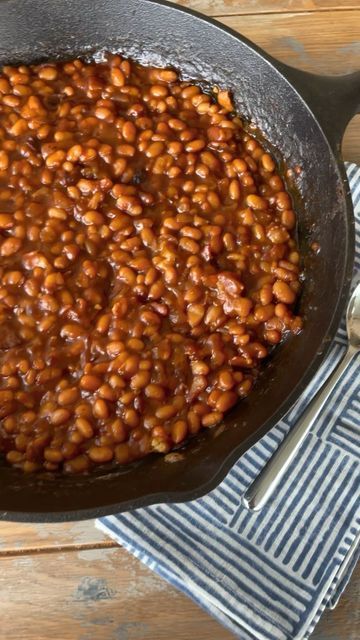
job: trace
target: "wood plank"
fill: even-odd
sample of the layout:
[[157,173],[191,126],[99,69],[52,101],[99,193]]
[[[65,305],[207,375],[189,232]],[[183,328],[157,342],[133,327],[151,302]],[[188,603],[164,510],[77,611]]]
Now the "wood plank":
[[94,519],[81,522],[44,524],[0,522],[0,555],[28,553],[32,551],[45,550],[53,550],[59,548],[79,548],[104,545],[107,546],[114,544],[103,533],[94,528]]
[[350,11],[338,11],[270,14],[261,16],[256,15],[230,16],[219,18],[220,22],[232,28],[262,47],[269,53],[280,60],[290,65],[319,74],[344,74],[356,71],[360,68],[360,9]]
[[358,2],[354,0],[275,0],[246,0],[242,2],[238,0],[171,0],[175,3],[211,16],[254,14],[309,11],[309,12],[322,11],[329,9],[339,10],[346,9],[358,8]]
[[12,558],[0,558],[0,603],[1,637],[22,640],[48,640],[54,638],[64,640],[156,640],[169,640],[170,635],[177,640],[186,640],[194,636],[199,640],[207,640],[212,637],[222,640],[230,640],[234,637],[188,599],[169,586],[125,551],[118,549],[94,550]]
[[[174,589],[122,549],[117,548],[15,557],[3,557],[0,561],[0,612],[2,637],[20,640],[48,640],[53,637],[65,640],[162,640],[188,640],[193,637],[202,640],[213,638],[217,640],[232,640],[233,635],[195,605],[191,600]],[[353,584],[358,587],[347,591],[347,597],[335,611],[325,615],[313,636],[313,640],[345,639],[356,640],[359,627],[357,623],[359,613],[357,605],[360,594],[360,581],[353,580]]]
[[360,565],[359,563],[353,574],[349,585],[341,597],[338,605],[334,610],[325,612],[311,637],[311,640],[359,640],[360,618],[360,609],[359,605],[360,599]]
[[[256,15],[231,16],[220,18],[221,22],[238,31],[265,49],[268,53],[292,66],[316,73],[334,75],[351,73],[360,69],[360,10],[352,11],[327,11],[315,13],[291,13],[262,15],[261,19]],[[360,163],[360,116],[356,116],[349,125],[344,137],[343,148],[344,159],[355,162]]]
[[350,161],[355,162],[360,165],[360,115],[357,115],[350,123],[345,133],[342,150],[344,159]]

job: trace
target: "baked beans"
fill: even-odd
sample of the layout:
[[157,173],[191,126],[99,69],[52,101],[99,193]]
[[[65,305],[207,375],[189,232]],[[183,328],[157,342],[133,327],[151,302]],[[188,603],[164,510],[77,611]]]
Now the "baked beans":
[[8,463],[27,471],[46,470],[80,474],[103,462],[125,464],[154,451],[166,454],[202,429],[213,428],[237,402],[250,393],[261,363],[288,332],[299,333],[302,321],[292,310],[300,289],[300,258],[295,237],[296,219],[291,199],[273,158],[235,112],[229,91],[215,89],[208,93],[190,82],[183,82],[173,69],[145,67],[116,55],[109,55],[100,63],[78,60],[34,66],[2,67],[0,86],[0,449]]

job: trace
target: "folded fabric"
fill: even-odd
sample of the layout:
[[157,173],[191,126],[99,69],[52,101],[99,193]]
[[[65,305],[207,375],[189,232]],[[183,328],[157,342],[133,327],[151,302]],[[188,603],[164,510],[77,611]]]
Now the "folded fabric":
[[[360,520],[360,392],[359,388],[360,358],[356,358],[338,384],[329,401],[288,471],[274,500],[259,513],[251,513],[242,506],[241,497],[248,485],[252,482],[344,352],[346,341],[346,329],[343,321],[329,355],[309,387],[286,417],[242,457],[219,486],[205,497],[185,504],[157,505],[101,519],[96,525],[157,573],[189,596],[243,640],[299,640],[309,637],[325,607],[334,607],[349,579],[359,554]],[[360,169],[351,164],[347,168],[357,222],[356,258],[354,283],[360,280]]]

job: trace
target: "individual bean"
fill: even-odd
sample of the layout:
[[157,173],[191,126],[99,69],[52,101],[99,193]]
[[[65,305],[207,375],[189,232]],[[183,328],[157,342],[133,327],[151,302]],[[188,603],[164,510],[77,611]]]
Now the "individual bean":
[[137,427],[140,421],[138,413],[133,409],[129,408],[127,409],[126,409],[124,413],[123,418],[125,424],[132,428]]
[[289,235],[287,231],[287,230],[282,227],[278,226],[273,226],[268,229],[267,235],[270,240],[273,244],[281,244],[288,241],[289,239]]
[[97,376],[88,374],[81,377],[80,382],[80,388],[84,390],[89,392],[93,392],[97,390],[101,385],[102,379]]
[[282,303],[287,304],[291,304],[295,301],[296,295],[287,283],[279,280],[277,280],[273,286],[273,292],[276,298]]
[[207,414],[202,417],[201,422],[202,426],[207,427],[212,427],[219,423],[223,418],[223,413],[219,411],[215,411]]
[[199,325],[201,322],[203,318],[205,313],[205,309],[203,305],[194,303],[192,303],[188,305],[187,311],[187,315],[188,321],[191,327],[195,327]]
[[55,410],[49,417],[51,423],[56,426],[61,425],[68,421],[71,415],[70,411],[64,408],[63,408]]
[[150,381],[151,375],[148,371],[144,370],[139,372],[132,377],[130,385],[132,389],[137,390],[143,389],[144,388],[148,385]]
[[109,417],[110,413],[109,408],[105,400],[101,398],[97,398],[94,403],[93,408],[93,413],[95,417],[101,420],[103,420]]
[[145,393],[148,398],[159,400],[163,400],[165,397],[165,392],[162,386],[158,384],[157,384],[152,383],[147,385],[145,389]]
[[187,434],[187,430],[188,430],[186,421],[182,420],[175,421],[171,428],[171,435],[172,439],[175,444],[179,444],[181,442],[185,439]]
[[257,306],[254,311],[254,317],[256,321],[261,322],[265,322],[274,316],[275,310],[275,306],[272,304],[268,304],[261,306]]
[[231,372],[232,371],[224,370],[219,372],[218,379],[219,385],[222,390],[226,391],[232,389],[235,383],[234,378]]
[[44,449],[44,457],[48,462],[57,463],[55,464],[62,462],[63,458],[63,455],[60,449],[48,447]]
[[156,410],[155,414],[158,419],[165,420],[169,420],[167,419],[174,417],[177,413],[177,409],[173,406],[175,405],[168,404],[161,407],[160,407]]
[[270,154],[268,153],[264,153],[261,157],[261,161],[262,165],[266,171],[271,172],[275,171],[275,163]]
[[92,446],[88,451],[88,455],[90,459],[94,462],[98,464],[103,464],[112,460],[114,453],[111,447],[105,446]]
[[80,417],[76,419],[75,424],[77,429],[84,438],[89,439],[93,437],[94,433],[94,432],[93,428],[89,420],[83,417]]
[[83,454],[66,461],[64,465],[64,473],[82,473],[88,470],[89,466],[89,458],[84,454]]
[[256,210],[263,210],[267,209],[268,205],[267,201],[263,198],[262,197],[255,194],[251,194],[246,197],[246,203],[249,208]]
[[115,449],[115,453],[116,459],[119,464],[125,464],[131,461],[131,454],[130,449],[128,444],[124,443],[123,444],[119,444]]
[[293,210],[291,209],[286,209],[281,212],[281,222],[283,226],[290,230],[294,228],[296,223],[295,214]]
[[6,230],[11,229],[14,225],[14,216],[10,214],[4,213],[0,213],[0,229],[2,229]]
[[2,242],[0,246],[0,255],[4,257],[8,257],[14,255],[20,248],[22,244],[22,242],[21,238],[11,237],[9,237]]
[[215,403],[215,407],[218,412],[223,413],[227,411],[235,404],[237,400],[237,396],[235,392],[231,391],[225,391],[219,396]]
[[78,391],[74,386],[73,388],[69,388],[65,389],[59,393],[58,397],[58,401],[59,405],[64,406],[75,403],[77,401],[78,397]]

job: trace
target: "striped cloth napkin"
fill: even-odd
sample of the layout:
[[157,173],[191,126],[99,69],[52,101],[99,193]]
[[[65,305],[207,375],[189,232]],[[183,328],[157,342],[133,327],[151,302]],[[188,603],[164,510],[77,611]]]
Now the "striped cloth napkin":
[[[97,526],[166,580],[188,595],[242,640],[302,640],[310,635],[325,608],[335,606],[350,577],[360,552],[360,393],[359,384],[360,358],[356,358],[338,384],[320,418],[307,438],[286,476],[274,500],[259,513],[251,513],[241,505],[241,496],[274,451],[343,352],[346,344],[346,329],[343,321],[327,359],[311,384],[296,405],[275,428],[244,454],[220,485],[205,497],[185,504],[157,505],[97,520]],[[357,223],[356,280],[360,279],[360,168],[348,164],[347,170],[354,201]]]

